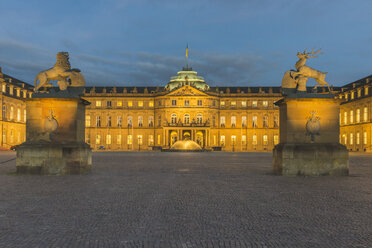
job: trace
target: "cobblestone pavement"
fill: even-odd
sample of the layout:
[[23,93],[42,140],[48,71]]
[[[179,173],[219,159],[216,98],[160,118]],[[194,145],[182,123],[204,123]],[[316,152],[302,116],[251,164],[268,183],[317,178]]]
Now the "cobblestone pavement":
[[[132,153],[98,152],[93,155],[94,168],[91,175],[75,176],[15,176],[15,160],[0,164],[0,247],[168,247],[193,248],[210,247],[372,247],[372,154],[352,154],[350,160],[351,175],[347,177],[282,177],[271,174],[271,153],[162,153],[150,152]],[[0,162],[14,158],[16,153],[0,151]]]

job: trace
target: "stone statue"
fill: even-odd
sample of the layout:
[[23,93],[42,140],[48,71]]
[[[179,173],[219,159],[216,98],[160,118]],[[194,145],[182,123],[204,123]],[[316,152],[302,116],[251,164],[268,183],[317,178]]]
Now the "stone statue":
[[[81,87],[85,86],[85,80],[81,73],[80,75],[80,70],[75,68],[71,69],[71,66],[69,60],[69,54],[66,52],[58,52],[56,57],[57,61],[53,68],[40,72],[35,78],[35,92],[37,92],[39,88],[44,87],[50,87],[54,86],[48,82],[54,80],[58,80],[58,85],[61,90],[66,90],[68,86],[75,87]],[[39,81],[39,84],[36,82]]]
[[316,111],[313,111],[310,113],[311,115],[312,116],[307,118],[308,120],[306,124],[306,135],[312,136],[311,137],[311,141],[314,142],[315,140],[315,135],[320,135],[319,130],[320,132],[320,121],[319,123],[320,117],[318,116],[314,116],[316,115]]
[[298,60],[295,65],[296,71],[294,70],[286,71],[282,81],[283,94],[290,92],[295,93],[297,88],[297,92],[306,92],[306,83],[309,78],[314,78],[317,83],[319,83],[314,87],[314,91],[319,86],[327,86],[329,91],[329,84],[325,81],[325,77],[327,73],[321,72],[310,67],[305,65],[307,58],[319,58],[314,54],[321,54],[320,49],[316,51],[312,50],[311,52],[307,52],[307,48],[303,53],[298,52],[297,54]]

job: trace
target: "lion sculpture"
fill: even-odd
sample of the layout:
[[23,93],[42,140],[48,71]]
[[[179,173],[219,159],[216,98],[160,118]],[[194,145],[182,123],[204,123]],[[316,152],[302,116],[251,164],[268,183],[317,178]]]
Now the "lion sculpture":
[[[68,86],[77,87],[81,87],[85,86],[85,80],[81,73],[79,69],[73,68],[72,70],[69,60],[69,56],[68,52],[58,52],[56,57],[57,61],[55,65],[51,68],[47,70],[41,71],[35,78],[35,87],[34,89],[36,93],[41,87],[50,87],[54,86],[49,82],[52,80],[57,80],[60,90],[66,90]],[[39,81],[39,84],[36,82]]]

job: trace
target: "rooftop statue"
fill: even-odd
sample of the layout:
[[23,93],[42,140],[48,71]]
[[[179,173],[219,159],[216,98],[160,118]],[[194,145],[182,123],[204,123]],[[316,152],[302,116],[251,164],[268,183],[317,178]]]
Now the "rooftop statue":
[[293,93],[298,92],[306,92],[306,83],[309,78],[314,78],[318,84],[312,89],[316,90],[318,86],[327,86],[329,91],[329,84],[325,81],[325,77],[328,72],[322,72],[312,68],[306,65],[305,64],[308,58],[319,58],[314,54],[321,54],[320,49],[316,51],[312,50],[311,52],[307,52],[307,48],[303,53],[298,52],[297,54],[298,60],[295,65],[296,70],[292,70],[285,72],[282,82],[283,94],[290,91]]
[[[85,80],[79,69],[73,68],[72,70],[69,60],[69,56],[68,52],[58,52],[56,57],[57,61],[55,65],[51,68],[40,72],[35,78],[35,93],[42,87],[54,87],[50,82],[52,80],[57,80],[60,90],[66,90],[68,86],[75,87],[81,87],[85,86]],[[39,82],[37,85],[37,80]]]

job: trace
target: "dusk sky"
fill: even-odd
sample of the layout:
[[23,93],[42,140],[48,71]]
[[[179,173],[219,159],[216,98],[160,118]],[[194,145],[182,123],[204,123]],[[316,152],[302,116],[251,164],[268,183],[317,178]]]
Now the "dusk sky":
[[[280,86],[283,75],[286,70],[293,69],[297,60],[296,53],[305,49],[321,48],[324,53],[316,59],[309,59],[306,64],[323,72],[328,72],[326,79],[331,85],[338,86],[354,81],[372,74],[372,0],[366,0],[217,0],[128,0],[76,1],[0,0],[0,65],[4,73],[32,84],[37,73],[53,66],[56,60],[55,56],[58,51],[69,51],[72,68],[80,68],[88,85],[143,86],[162,86],[185,65],[185,46],[189,44],[189,65],[212,86],[252,86],[265,85]],[[309,85],[314,85],[314,81],[309,81]]]

